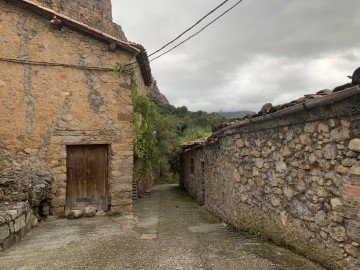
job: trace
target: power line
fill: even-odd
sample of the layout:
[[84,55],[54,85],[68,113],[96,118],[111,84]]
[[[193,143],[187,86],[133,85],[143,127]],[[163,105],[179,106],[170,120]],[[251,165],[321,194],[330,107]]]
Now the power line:
[[26,65],[47,66],[58,67],[71,68],[85,70],[101,71],[108,72],[114,71],[114,68],[105,68],[88,66],[84,66],[69,64],[58,63],[50,62],[42,62],[38,61],[24,60],[9,58],[0,58],[0,61],[4,62],[22,64]]
[[183,41],[178,44],[167,51],[152,59],[149,61],[151,62],[174,50],[175,49],[180,46],[194,37],[199,34],[209,26],[215,22],[238,5],[244,0],[240,0],[232,6],[209,23],[202,28],[198,31]]
[[169,42],[159,49],[152,53],[147,56],[150,57],[159,52],[168,46],[173,43],[181,37],[186,33],[193,29],[196,26],[201,22],[207,17],[213,13],[227,2],[230,0],[226,0],[219,5],[204,16],[193,25],[189,28],[187,29],[174,39]]
[[[237,2],[213,20],[198,31],[197,32],[178,44],[167,51],[156,57],[150,60],[150,62],[151,62],[159,58],[175,49],[191,39],[200,33],[208,27],[230,11],[242,2],[244,1],[242,0],[240,0]],[[127,66],[131,66],[127,71],[131,69],[140,67],[144,64],[140,65],[133,66],[131,65],[136,64],[137,64],[137,61],[124,65]]]

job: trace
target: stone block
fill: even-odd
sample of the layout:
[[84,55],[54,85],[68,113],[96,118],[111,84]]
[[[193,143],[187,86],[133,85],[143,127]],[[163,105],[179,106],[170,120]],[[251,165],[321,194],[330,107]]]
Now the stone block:
[[11,220],[15,220],[19,215],[17,210],[9,210],[6,212],[10,215],[11,219]]
[[325,133],[329,132],[329,128],[327,124],[321,122],[320,124],[319,122],[317,129],[319,133]]
[[122,199],[112,198],[110,201],[110,205],[115,206],[121,206],[128,205],[132,205],[132,199]]
[[67,216],[66,217],[70,219],[72,219],[79,218],[83,216],[83,211],[81,210],[71,210]]
[[332,224],[328,227],[328,231],[331,237],[336,240],[336,241],[341,242],[345,241],[346,237],[346,231],[344,227]]
[[337,167],[336,171],[341,174],[345,174],[349,172],[349,169],[348,168],[341,165]]
[[63,206],[66,204],[66,198],[62,197],[56,197],[51,201],[52,205],[52,206],[56,207]]
[[350,133],[348,128],[344,127],[340,127],[331,131],[330,136],[331,141],[341,142],[346,140],[350,138]]
[[[352,182],[352,185],[360,186],[360,178],[355,180]],[[1,221],[0,223],[1,225]]]
[[337,154],[337,148],[335,144],[328,144],[323,148],[322,153],[323,151],[323,156],[325,159],[332,160],[336,158]]
[[360,257],[360,248],[358,247],[356,247],[350,244],[348,244],[344,246],[344,248],[346,252],[347,253],[354,258],[356,258]]
[[114,213],[119,213],[119,214],[128,212],[132,212],[132,205],[125,205],[119,206],[113,205],[115,206],[111,206],[111,212]]
[[281,201],[278,197],[272,196],[270,199],[271,204],[276,207],[280,205],[281,203]]
[[0,226],[5,225],[7,222],[5,217],[4,216],[0,216]]
[[360,175],[360,166],[352,166],[350,169],[349,173],[353,175]]
[[66,173],[62,173],[58,174],[55,174],[53,175],[54,179],[54,181],[61,182],[65,182],[67,180],[67,176]]
[[51,172],[54,174],[61,174],[66,173],[67,169],[66,166],[59,166],[61,167],[56,167],[51,169]]
[[355,201],[355,209],[359,211],[360,211],[360,201]]
[[347,221],[346,225],[347,233],[348,237],[353,241],[357,243],[360,243],[360,220],[353,219],[355,220],[351,220]]
[[106,216],[107,214],[107,213],[103,211],[98,211],[100,212],[96,212],[95,216]]
[[309,123],[306,123],[304,127],[304,131],[307,133],[313,133],[318,124],[318,122],[313,122]]
[[37,155],[38,151],[38,149],[34,149],[26,148],[25,147],[24,152],[30,155],[34,155],[33,156]]
[[14,231],[16,232],[20,230],[25,227],[26,224],[25,219],[25,215],[21,215],[21,216],[15,219],[14,224]]
[[285,162],[279,161],[281,162],[277,162],[276,165],[276,172],[281,173],[282,173],[286,172],[287,168],[287,166]]
[[345,167],[350,167],[356,164],[357,164],[357,160],[356,159],[346,158],[342,160],[341,164]]
[[360,152],[360,139],[354,139],[350,141],[349,145],[349,149],[352,151],[356,152]]
[[36,227],[38,223],[38,218],[37,220],[36,216],[32,215],[31,222],[31,227]]
[[50,206],[43,206],[42,208],[42,212],[47,211],[51,210],[50,209]]
[[19,237],[14,234],[11,234],[9,237],[4,240],[2,244],[3,250],[5,250],[9,248],[16,243],[16,242],[20,240]]
[[97,209],[97,208],[89,206],[85,208],[84,212],[84,216],[87,217],[92,217],[96,215]]
[[330,202],[332,209],[337,211],[342,209],[343,204],[341,202],[339,198],[332,198],[330,201]]
[[65,212],[64,207],[52,207],[50,210],[50,214],[57,217],[63,217],[65,216]]
[[120,184],[113,182],[112,193],[123,192],[131,192],[132,190],[132,185],[130,184]]
[[0,227],[0,243],[4,241],[3,240],[7,238],[8,236],[9,238],[10,232],[9,228],[7,224],[6,224]]
[[111,172],[111,176],[116,177],[121,176],[121,172],[118,170],[112,170]]
[[346,185],[344,188],[344,193],[348,195],[356,196],[360,196],[360,187],[353,186],[349,185]]
[[319,211],[315,214],[314,219],[315,223],[321,227],[327,226],[329,223],[326,213],[323,211]]

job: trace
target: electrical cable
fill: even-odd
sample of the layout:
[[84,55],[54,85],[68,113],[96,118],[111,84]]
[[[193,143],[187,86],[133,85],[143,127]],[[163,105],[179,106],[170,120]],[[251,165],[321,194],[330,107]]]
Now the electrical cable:
[[72,68],[84,70],[104,71],[109,72],[114,71],[114,68],[106,68],[82,66],[70,64],[66,64],[49,62],[43,62],[27,60],[14,59],[10,58],[4,58],[0,57],[0,61],[5,62],[16,63],[32,65],[45,66],[63,67],[68,68]]
[[226,0],[219,5],[204,16],[193,25],[189,28],[187,29],[174,39],[169,42],[159,49],[152,53],[147,56],[150,57],[159,52],[165,48],[173,43],[185,34],[191,30],[201,22],[207,17],[213,13],[227,2],[230,0]]
[[[207,17],[210,15],[222,6],[227,2],[230,0],[226,0],[219,5],[218,6],[203,17],[197,22],[192,26],[179,35],[179,36],[162,47],[149,55],[147,56],[150,57],[160,51],[167,47],[169,45],[173,43],[185,34],[196,26]],[[181,45],[204,30],[206,28],[216,21],[224,15],[243,1],[244,0],[241,0],[232,6],[214,20],[208,24],[195,34],[191,36],[187,39],[174,47],[163,54],[151,60],[152,61],[173,50]],[[138,63],[136,61],[125,65],[125,67],[127,66],[131,66]],[[140,65],[134,67],[133,68],[142,66]]]
[[232,6],[209,23],[202,28],[198,31],[183,41],[178,44],[167,51],[152,59],[149,61],[151,62],[159,58],[175,49],[188,41],[194,37],[199,34],[209,26],[215,22],[238,5],[244,0],[240,0]]
[[[113,69],[109,68],[89,67],[76,65],[55,63],[45,62],[38,62],[27,60],[0,58],[0,61],[4,61],[9,62],[27,64],[34,65],[53,66],[57,66],[73,68],[80,69],[88,70],[107,71],[113,71]],[[190,36],[186,39],[165,52],[154,58],[148,61],[151,62],[169,53],[180,46],[199,34],[226,14],[242,2],[244,0],[240,0],[237,2],[209,23],[207,24],[198,31]],[[213,13],[227,2],[230,0],[226,0],[219,5],[204,16],[199,20],[192,26],[184,31],[179,36],[172,40],[156,51],[150,54],[149,57],[157,53],[176,41],[186,33],[190,31],[207,17]],[[142,65],[138,65],[125,70],[125,71],[130,71],[128,70],[135,68],[143,66]],[[137,61],[132,63],[127,64],[124,66],[131,66],[137,63]]]

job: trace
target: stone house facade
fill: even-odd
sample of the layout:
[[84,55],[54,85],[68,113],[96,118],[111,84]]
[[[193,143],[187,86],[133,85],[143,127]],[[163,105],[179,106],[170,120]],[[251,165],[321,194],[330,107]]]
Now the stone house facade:
[[127,73],[115,75],[110,73],[118,63],[125,64],[138,60],[140,67],[135,73],[141,92],[152,80],[145,50],[141,46],[127,41],[120,27],[111,22],[111,0],[97,1],[87,1],[41,0],[36,1],[18,0],[0,0],[0,114],[0,248],[5,248],[22,237],[40,215],[51,215],[62,217],[76,210],[92,212],[109,211],[116,213],[128,212],[132,211],[133,135],[131,88],[131,75]]
[[181,184],[198,202],[227,222],[242,230],[268,238],[277,243],[288,247],[330,269],[360,269],[360,95],[360,86],[353,86],[340,92],[322,91],[283,106],[278,110],[270,105],[267,112],[261,112],[257,116],[234,120],[219,126],[207,141],[184,144],[181,160]]

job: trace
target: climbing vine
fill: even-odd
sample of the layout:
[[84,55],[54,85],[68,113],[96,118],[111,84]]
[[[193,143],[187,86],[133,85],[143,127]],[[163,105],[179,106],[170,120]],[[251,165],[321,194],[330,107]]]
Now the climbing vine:
[[160,154],[157,137],[156,136],[156,127],[159,116],[155,105],[148,97],[141,94],[138,89],[138,83],[135,77],[133,69],[126,69],[126,65],[119,64],[114,68],[114,73],[118,74],[126,72],[131,76],[131,87],[133,108],[134,120],[134,159],[142,160],[143,164],[143,173],[146,173],[149,168],[155,169],[159,166]]

